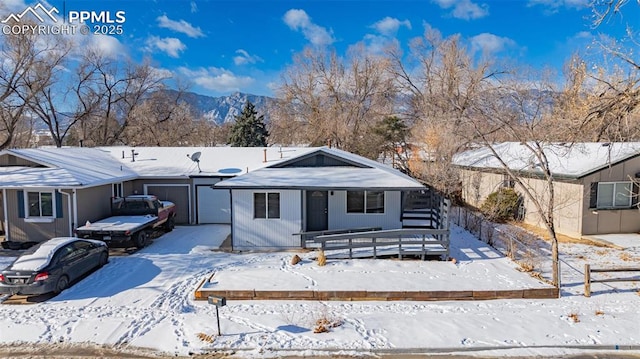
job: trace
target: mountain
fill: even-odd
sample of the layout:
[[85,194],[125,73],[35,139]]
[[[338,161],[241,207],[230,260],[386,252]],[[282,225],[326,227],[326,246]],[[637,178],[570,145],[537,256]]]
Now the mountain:
[[[235,116],[240,114],[247,100],[254,104],[259,115],[265,115],[265,121],[268,121],[267,109],[270,102],[275,101],[272,97],[254,95],[236,92],[228,96],[214,97],[202,95],[191,92],[186,92],[181,95],[182,100],[191,106],[197,116],[202,116],[209,121],[219,124],[229,123],[235,121]],[[175,93],[172,89],[168,91]]]

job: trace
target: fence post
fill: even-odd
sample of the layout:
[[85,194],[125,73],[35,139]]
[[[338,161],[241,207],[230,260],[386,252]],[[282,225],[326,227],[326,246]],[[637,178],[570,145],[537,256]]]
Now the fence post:
[[584,282],[585,288],[585,295],[586,297],[590,297],[591,293],[590,282],[590,266],[589,264],[585,264],[585,268],[584,272],[585,284]]

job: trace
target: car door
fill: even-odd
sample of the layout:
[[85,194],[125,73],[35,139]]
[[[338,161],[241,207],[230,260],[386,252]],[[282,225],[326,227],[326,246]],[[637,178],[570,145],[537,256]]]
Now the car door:
[[76,252],[75,256],[77,256],[77,275],[81,276],[96,266],[97,258],[94,254],[94,246],[90,242],[82,241],[78,241],[74,243],[74,252]]
[[82,273],[82,260],[81,253],[75,250],[74,243],[69,243],[61,248],[59,252],[61,256],[59,262],[62,269],[63,274],[68,276],[70,281],[72,281],[79,277]]

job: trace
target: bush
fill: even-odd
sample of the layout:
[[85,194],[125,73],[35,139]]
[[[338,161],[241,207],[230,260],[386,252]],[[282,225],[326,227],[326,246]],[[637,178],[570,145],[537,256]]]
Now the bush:
[[518,207],[520,203],[520,195],[512,188],[500,188],[499,190],[490,194],[481,207],[481,211],[489,220],[498,222],[510,220],[515,218],[517,213]]

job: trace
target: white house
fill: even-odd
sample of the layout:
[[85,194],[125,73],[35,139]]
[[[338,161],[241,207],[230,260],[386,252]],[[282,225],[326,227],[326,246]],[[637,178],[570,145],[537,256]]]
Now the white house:
[[292,158],[218,183],[214,187],[231,189],[232,245],[234,250],[281,248],[299,248],[301,244],[300,233],[305,232],[370,227],[380,227],[384,229],[402,229],[403,192],[426,189],[419,182],[386,165],[340,150],[329,148],[317,148]]

